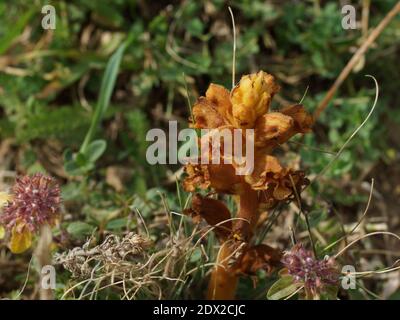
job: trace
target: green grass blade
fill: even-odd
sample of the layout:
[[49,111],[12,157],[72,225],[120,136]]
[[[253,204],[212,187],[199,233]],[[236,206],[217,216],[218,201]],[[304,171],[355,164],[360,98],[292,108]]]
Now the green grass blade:
[[0,45],[0,55],[1,55],[7,51],[17,37],[21,34],[23,30],[30,20],[33,15],[33,14],[37,12],[37,8],[33,8],[24,14],[16,23],[6,34],[1,40]]
[[100,91],[100,95],[96,107],[94,115],[92,119],[90,127],[87,133],[80,149],[83,154],[86,150],[93,137],[100,122],[105,112],[108,107],[115,84],[121,61],[125,50],[131,41],[132,37],[130,36],[116,51],[111,57],[107,64],[105,72],[102,81]]

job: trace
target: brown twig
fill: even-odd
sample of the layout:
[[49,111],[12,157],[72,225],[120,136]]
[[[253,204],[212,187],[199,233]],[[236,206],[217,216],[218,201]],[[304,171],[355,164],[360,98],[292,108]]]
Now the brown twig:
[[358,49],[342,71],[319,105],[314,113],[314,118],[317,119],[321,113],[327,106],[329,102],[343,82],[347,78],[351,71],[365,53],[367,50],[382,32],[389,23],[400,11],[400,0],[390,11],[374,30],[370,34],[363,44]]

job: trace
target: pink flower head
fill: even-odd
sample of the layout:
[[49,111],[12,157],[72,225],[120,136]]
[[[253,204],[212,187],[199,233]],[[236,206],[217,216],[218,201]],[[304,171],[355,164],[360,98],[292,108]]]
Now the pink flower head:
[[24,176],[21,178],[17,178],[12,190],[12,200],[5,205],[3,212],[0,216],[0,223],[11,229],[18,223],[24,223],[31,232],[36,231],[44,224],[53,225],[57,219],[60,209],[61,198],[60,189],[58,185],[53,178],[45,176],[39,172],[31,176]]
[[325,285],[337,285],[339,277],[339,274],[335,265],[335,262],[333,258],[326,258],[322,260],[316,259],[311,251],[305,249],[302,244],[297,244],[289,251],[285,252],[282,261],[283,265],[287,268],[289,274],[292,275],[295,281],[303,283],[306,290],[314,294],[320,293]]

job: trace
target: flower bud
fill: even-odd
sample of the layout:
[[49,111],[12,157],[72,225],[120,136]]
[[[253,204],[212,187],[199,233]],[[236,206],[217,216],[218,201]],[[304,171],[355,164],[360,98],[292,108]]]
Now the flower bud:
[[275,82],[273,76],[260,70],[258,73],[247,75],[242,77],[239,84],[233,90],[231,94],[232,110],[235,126],[239,128],[253,128],[257,118],[268,112],[272,97],[279,91],[279,87]]

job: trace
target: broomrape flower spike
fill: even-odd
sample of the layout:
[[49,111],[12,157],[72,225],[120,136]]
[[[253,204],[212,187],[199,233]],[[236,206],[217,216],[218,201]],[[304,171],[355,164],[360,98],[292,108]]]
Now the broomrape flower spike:
[[3,212],[0,216],[0,224],[4,226],[11,234],[10,245],[10,250],[14,253],[22,253],[30,247],[32,242],[32,234],[37,233],[41,227],[46,225],[53,226],[56,222],[59,216],[61,199],[60,188],[53,178],[45,176],[39,172],[31,176],[25,176],[21,178],[17,178],[12,190],[10,198],[4,207]]
[[272,99],[275,93],[279,92],[279,87],[275,82],[273,76],[261,71],[257,73],[244,76],[240,80],[239,85],[235,87],[231,93],[232,109],[233,120],[236,127],[245,128],[253,128],[257,118],[267,113]]
[[[238,211],[233,221],[225,222],[233,216],[223,202],[196,194],[192,199],[192,206],[186,212],[198,222],[203,219],[212,226],[222,244],[217,257],[217,267],[212,271],[208,292],[208,299],[234,299],[238,277],[243,274],[254,274],[259,268],[270,272],[275,265],[279,263],[281,253],[265,244],[257,247],[249,245],[254,234],[261,210],[270,210],[280,203],[293,199],[308,182],[303,172],[282,166],[277,158],[272,155],[273,150],[296,134],[309,132],[313,123],[312,117],[307,113],[302,105],[292,105],[275,112],[270,112],[270,107],[273,97],[279,90],[273,76],[263,71],[243,76],[238,84],[231,92],[219,85],[211,83],[204,97],[200,97],[192,108],[191,127],[198,129],[213,129],[220,132],[224,130],[242,130],[242,137],[246,136],[241,155],[245,158],[248,139],[246,131],[253,130],[254,148],[254,167],[252,171],[239,176],[236,172],[241,166],[238,156],[225,163],[225,141],[221,137],[219,147],[221,152],[215,154],[210,152],[212,160],[209,164],[196,164],[190,163],[185,166],[186,177],[182,185],[187,192],[194,192],[198,189],[212,189],[217,193],[234,195],[237,202]],[[236,146],[242,141],[234,137],[230,143]],[[206,137],[199,137],[200,146]],[[208,148],[208,141],[204,143]],[[222,157],[214,160],[213,157]]]

